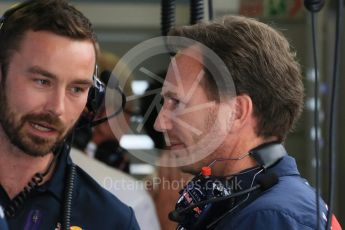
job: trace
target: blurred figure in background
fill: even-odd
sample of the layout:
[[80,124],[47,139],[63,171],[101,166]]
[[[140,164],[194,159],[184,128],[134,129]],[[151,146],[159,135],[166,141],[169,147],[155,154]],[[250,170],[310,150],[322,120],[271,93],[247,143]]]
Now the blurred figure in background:
[[136,179],[125,173],[117,169],[112,168],[99,161],[89,157],[86,154],[75,148],[71,148],[71,157],[76,164],[83,169],[104,188],[119,198],[123,202],[133,209],[140,228],[143,230],[160,230],[160,224],[158,220],[156,209],[151,197],[146,190],[145,183]]
[[[160,224],[162,226],[162,230],[167,230],[176,229],[177,223],[170,220],[168,216],[171,211],[175,209],[176,201],[179,197],[179,191],[183,189],[187,182],[191,180],[193,175],[184,173],[178,168],[174,167],[158,167],[155,175],[150,178],[153,182],[152,188],[149,188],[150,193],[154,201]],[[164,161],[167,156],[163,151],[160,161]],[[160,181],[162,183],[153,183],[156,181]]]
[[[108,120],[108,122],[104,122],[94,127],[92,133],[92,137],[86,148],[86,153],[90,156],[94,157],[99,160],[110,166],[118,169],[127,173],[129,173],[129,159],[127,150],[126,150],[120,146],[119,141],[111,129],[109,122],[111,122],[115,118]],[[100,79],[106,86],[111,76],[111,71],[107,70],[103,70],[100,75]],[[122,113],[126,119],[126,121],[128,124],[131,114],[130,106],[126,106]],[[105,107],[102,107],[96,119],[101,119],[107,116],[106,109]],[[132,95],[131,87],[126,87],[124,90],[125,95]]]
[[[71,151],[71,156],[74,162],[86,171],[102,186],[109,191],[114,194],[123,202],[133,208],[135,214],[138,222],[141,229],[146,230],[159,230],[160,226],[154,204],[142,181],[137,180],[129,175],[129,162],[128,152],[119,145],[119,141],[112,131],[109,122],[113,125],[118,125],[116,122],[116,116],[94,127],[85,127],[78,132],[75,136],[74,148]],[[106,85],[110,79],[112,71],[119,60],[116,56],[108,52],[102,51],[98,55],[99,79]],[[128,123],[131,115],[134,110],[134,106],[128,103],[123,111],[123,115]],[[123,90],[125,95],[132,95],[131,85],[132,79],[129,79]],[[96,120],[106,117],[106,108],[102,106],[95,118]],[[116,76],[119,80],[122,76]]]
[[[100,161],[114,168],[116,168],[129,174],[129,161],[128,152],[119,145],[119,141],[110,128],[109,122],[113,122],[114,118],[95,126],[91,130],[91,127],[85,127],[78,132],[75,136],[74,146],[80,150],[85,152],[89,157],[98,159]],[[99,76],[100,79],[106,86],[111,76],[111,72],[120,59],[111,53],[101,50],[98,58]],[[134,111],[133,105],[127,104],[123,112],[127,122],[129,121],[131,115]],[[131,83],[133,79],[129,79],[123,90],[125,95],[132,95]],[[102,106],[95,120],[107,117],[106,108]]]

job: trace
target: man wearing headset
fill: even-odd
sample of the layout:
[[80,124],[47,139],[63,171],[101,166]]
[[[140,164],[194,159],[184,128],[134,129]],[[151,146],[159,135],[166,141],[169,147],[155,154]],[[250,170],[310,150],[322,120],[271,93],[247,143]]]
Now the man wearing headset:
[[[315,191],[300,176],[294,159],[286,154],[285,150],[281,144],[292,129],[300,115],[303,107],[303,87],[300,67],[288,42],[279,32],[268,26],[253,19],[237,16],[227,16],[218,21],[173,29],[169,35],[187,38],[193,41],[188,47],[175,47],[177,42],[168,42],[172,51],[177,53],[172,60],[162,90],[164,102],[155,123],[155,129],[165,134],[170,155],[184,171],[197,175],[181,193],[174,212],[169,217],[180,224],[178,229],[315,229],[317,220],[323,229],[326,222],[325,216],[327,212],[324,202],[320,199],[320,220],[316,219]],[[236,194],[246,190],[245,194],[213,203],[210,199]],[[261,185],[258,178],[275,174],[280,179],[272,184],[269,178]],[[213,51],[224,64],[214,64],[215,58],[210,55]],[[258,184],[266,189],[266,191],[255,190],[251,192],[248,191]],[[198,154],[205,154],[205,150],[209,152],[202,159],[198,158]],[[190,206],[199,202],[198,207]]]
[[115,197],[103,189],[83,171],[72,163],[69,154],[71,134],[87,103],[89,90],[93,83],[96,61],[95,43],[96,39],[90,22],[84,15],[64,0],[33,0],[25,2],[6,12],[1,20],[0,28],[0,78],[1,82],[0,99],[0,142],[0,203],[4,208],[8,224],[10,229],[139,229],[132,209],[122,203]]

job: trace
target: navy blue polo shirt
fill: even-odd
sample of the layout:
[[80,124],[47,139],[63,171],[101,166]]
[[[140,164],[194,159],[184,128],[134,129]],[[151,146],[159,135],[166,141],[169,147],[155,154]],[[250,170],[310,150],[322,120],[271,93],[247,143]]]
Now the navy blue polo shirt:
[[9,229],[7,227],[7,225],[4,218],[4,213],[2,208],[0,205],[0,230],[5,230]]
[[[217,230],[226,229],[233,229],[240,230],[255,229],[259,230],[263,229],[270,230],[278,229],[295,230],[299,230],[303,229],[307,230],[316,229],[316,201],[314,189],[310,186],[306,180],[301,177],[294,158],[285,155],[281,160],[267,171],[276,173],[279,178],[279,182],[269,189],[261,193],[253,200],[243,207],[236,210],[225,217],[216,227]],[[327,207],[320,197],[320,227],[324,230],[326,223]],[[243,182],[244,189],[251,187],[249,181],[253,178],[243,173],[240,178]]]
[[[104,189],[85,172],[77,166],[73,193],[72,198],[70,226],[76,226],[86,230],[100,229],[104,230],[109,229],[139,229],[133,210],[124,204],[113,195]],[[7,219],[8,225],[10,229],[28,229],[32,230],[41,229],[60,229],[62,218],[62,214],[64,199],[64,188],[66,183],[67,171],[72,162],[67,152],[63,152],[58,158],[53,176],[49,181],[42,185],[32,192],[18,211],[15,216]],[[10,200],[4,189],[0,186],[0,202],[3,207],[9,204]]]

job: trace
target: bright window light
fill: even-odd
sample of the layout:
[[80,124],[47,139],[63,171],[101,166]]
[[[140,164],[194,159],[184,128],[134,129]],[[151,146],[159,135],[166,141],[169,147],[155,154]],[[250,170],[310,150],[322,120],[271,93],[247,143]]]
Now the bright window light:
[[154,143],[151,138],[147,135],[123,135],[120,140],[120,145],[122,148],[130,150],[131,149],[136,150],[153,149],[154,147]]
[[143,95],[149,86],[148,82],[144,80],[134,80],[132,83],[131,88],[132,86],[132,90],[135,95]]

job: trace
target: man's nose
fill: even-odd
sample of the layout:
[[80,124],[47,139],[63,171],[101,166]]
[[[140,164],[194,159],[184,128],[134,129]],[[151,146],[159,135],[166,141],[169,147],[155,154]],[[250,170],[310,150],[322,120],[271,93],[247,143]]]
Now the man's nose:
[[65,90],[59,89],[58,89],[54,91],[47,99],[45,107],[45,110],[51,114],[55,115],[56,116],[61,116],[65,111]]
[[154,125],[154,129],[159,132],[164,132],[171,129],[172,128],[172,124],[170,116],[169,111],[163,107],[160,111],[155,121]]

